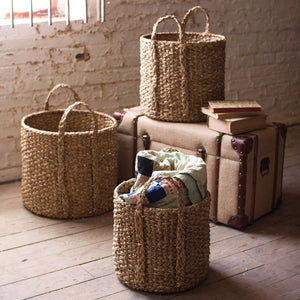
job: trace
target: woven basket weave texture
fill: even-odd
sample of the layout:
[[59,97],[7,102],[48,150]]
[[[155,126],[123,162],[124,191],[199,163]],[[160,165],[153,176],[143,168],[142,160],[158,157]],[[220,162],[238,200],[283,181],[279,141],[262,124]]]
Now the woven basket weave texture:
[[[21,124],[22,179],[22,193],[23,203],[26,208],[38,215],[56,218],[75,218],[99,215],[112,209],[113,205],[113,191],[117,182],[116,132],[118,123],[110,116],[103,113],[92,111],[87,104],[78,101],[71,105],[65,110],[58,110],[48,111],[49,107],[48,102],[50,97],[55,90],[62,87],[70,89],[74,94],[75,101],[80,99],[71,87],[65,84],[59,84],[49,93],[45,105],[45,111],[30,114],[23,118]],[[88,110],[76,110],[80,106],[85,106]]]
[[[209,16],[206,10],[199,6],[196,6],[188,11],[180,25],[175,16],[169,15],[161,18],[154,24],[152,34],[143,35],[140,39],[140,103],[144,114],[151,118],[164,121],[185,122],[196,122],[205,121],[206,117],[201,112],[201,106],[207,106],[209,100],[224,100],[225,60],[225,50],[226,40],[224,36],[210,33],[209,26]],[[204,11],[206,18],[206,27],[205,32],[186,32],[186,24],[193,12],[198,10]],[[174,20],[178,28],[178,33],[156,33],[158,24],[168,19]]]
[[113,247],[115,271],[119,279],[125,284],[132,288],[143,291],[165,293],[182,291],[196,286],[207,277],[209,265],[209,221],[208,217],[210,201],[209,194],[201,203],[184,207],[183,203],[178,209],[168,209],[150,208],[143,206],[128,205],[118,195],[128,193],[135,180],[131,179],[122,183],[116,187],[114,194],[114,228]]

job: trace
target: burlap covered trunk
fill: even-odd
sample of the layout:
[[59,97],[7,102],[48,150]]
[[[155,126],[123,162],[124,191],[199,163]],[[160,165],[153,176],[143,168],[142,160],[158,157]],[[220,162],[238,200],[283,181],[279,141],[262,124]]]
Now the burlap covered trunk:
[[132,177],[134,173],[134,161],[136,152],[144,148],[159,150],[168,147],[173,147],[186,154],[202,155],[205,159],[207,164],[207,171],[208,189],[211,193],[210,219],[236,228],[243,229],[260,217],[271,211],[279,205],[281,200],[283,164],[286,133],[286,125],[278,123],[270,123],[267,128],[236,136],[224,135],[209,129],[205,123],[187,123],[189,124],[164,122],[153,120],[142,115],[139,108],[129,109],[123,116],[123,119],[118,128],[119,158],[120,173],[119,180]]

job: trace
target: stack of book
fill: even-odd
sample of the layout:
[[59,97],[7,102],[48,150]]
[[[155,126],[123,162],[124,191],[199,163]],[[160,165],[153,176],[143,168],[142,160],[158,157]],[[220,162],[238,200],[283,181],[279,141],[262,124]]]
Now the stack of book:
[[261,129],[266,127],[266,120],[267,116],[264,112],[261,106],[255,101],[234,101],[208,101],[209,107],[202,107],[202,112],[208,116],[208,127],[211,129],[228,134],[233,135],[251,131]]

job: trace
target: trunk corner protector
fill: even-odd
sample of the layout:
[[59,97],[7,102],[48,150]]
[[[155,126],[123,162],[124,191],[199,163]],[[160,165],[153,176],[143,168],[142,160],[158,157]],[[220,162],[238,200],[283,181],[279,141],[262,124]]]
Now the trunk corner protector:
[[247,157],[252,149],[253,145],[253,140],[246,136],[241,135],[239,136],[233,136],[231,142],[232,147],[239,155],[239,172],[238,195],[238,200],[237,215],[233,216],[228,220],[228,224],[233,227],[242,230],[248,225],[249,219],[247,215],[245,215],[246,188],[247,178]]

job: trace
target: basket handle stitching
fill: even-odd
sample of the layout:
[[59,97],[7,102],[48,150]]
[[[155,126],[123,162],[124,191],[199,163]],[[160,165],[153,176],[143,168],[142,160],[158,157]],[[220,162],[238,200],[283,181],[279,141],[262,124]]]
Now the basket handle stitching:
[[69,106],[64,112],[59,123],[58,130],[58,185],[61,193],[62,205],[65,214],[69,213],[69,201],[66,200],[67,194],[65,184],[65,170],[64,139],[67,122],[67,118],[70,112],[76,107],[81,105],[86,107],[92,115],[94,123],[93,137],[92,142],[92,163],[93,161],[92,170],[92,176],[93,198],[94,202],[93,205],[95,205],[95,198],[97,194],[97,190],[98,186],[95,182],[97,163],[96,159],[97,155],[97,144],[96,140],[98,131],[98,124],[95,112],[84,102],[77,101]]
[[176,286],[180,288],[183,283],[185,264],[184,237],[184,211],[183,192],[180,188],[179,185],[172,177],[163,175],[158,175],[149,178],[149,179],[145,184],[141,192],[136,205],[135,216],[135,225],[137,237],[138,246],[137,251],[137,281],[143,285],[145,280],[144,276],[145,272],[145,252],[144,243],[143,220],[143,201],[146,196],[146,191],[154,180],[162,179],[166,179],[172,183],[176,189],[178,197],[178,219],[177,224],[176,247],[177,256],[176,265]]
[[80,101],[80,99],[78,95],[70,85],[63,83],[59,83],[61,84],[57,84],[49,93],[45,101],[44,106],[44,110],[49,110],[49,101],[52,95],[57,89],[64,88],[71,90],[72,94],[73,93],[75,101]]
[[206,17],[206,21],[205,34],[210,34],[210,24],[209,22],[210,20],[208,12],[206,9],[200,6],[196,6],[192,8],[188,10],[188,11],[185,15],[181,24],[182,27],[183,37],[186,31],[186,24],[192,13],[198,10],[200,10],[204,13]]

